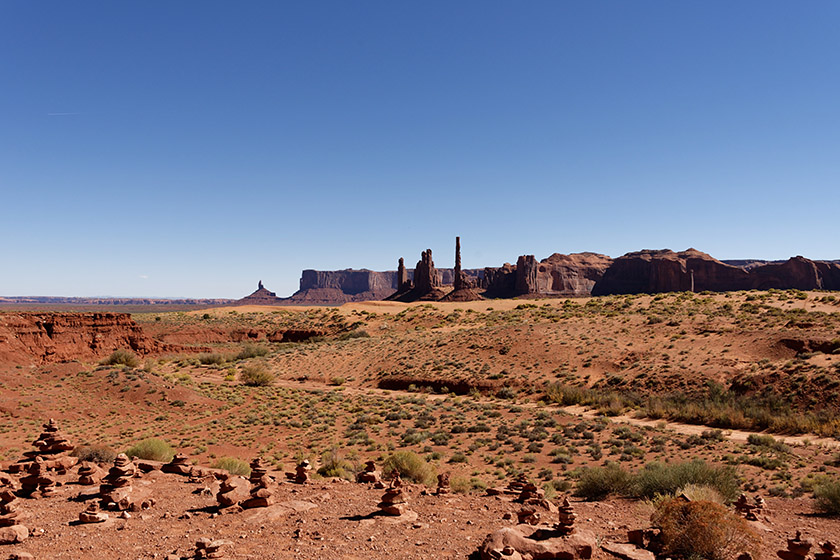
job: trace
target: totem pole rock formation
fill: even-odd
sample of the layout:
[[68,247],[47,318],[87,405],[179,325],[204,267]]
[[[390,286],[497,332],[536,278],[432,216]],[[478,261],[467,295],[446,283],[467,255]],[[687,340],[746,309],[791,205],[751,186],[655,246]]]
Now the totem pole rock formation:
[[475,289],[472,283],[463,271],[461,265],[460,237],[456,237],[455,258],[455,263],[453,283],[453,291],[441,298],[441,301],[458,301],[462,302],[469,301],[474,301],[483,299]]

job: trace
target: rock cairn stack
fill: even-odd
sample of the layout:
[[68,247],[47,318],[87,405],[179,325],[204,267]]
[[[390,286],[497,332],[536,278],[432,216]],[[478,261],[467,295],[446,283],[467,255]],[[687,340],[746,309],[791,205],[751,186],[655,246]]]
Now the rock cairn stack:
[[226,554],[222,549],[227,546],[233,544],[229,541],[225,540],[212,540],[208,538],[202,538],[196,542],[194,558],[201,559],[222,559],[226,558]]
[[78,475],[79,477],[78,484],[88,486],[90,486],[98,484],[102,477],[102,471],[93,463],[87,461],[82,463],[78,470]]
[[365,463],[364,470],[357,474],[356,479],[357,483],[376,483],[380,481],[380,476],[378,472],[374,461],[370,460]]
[[741,494],[738,499],[734,504],[734,507],[736,511],[744,516],[746,520],[757,521],[758,519],[757,515],[763,511],[765,504],[764,499],[760,496],[755,496],[753,503],[750,503],[748,498],[745,494]]
[[777,556],[783,560],[806,560],[808,553],[813,545],[811,541],[806,539],[802,539],[801,532],[797,530],[795,537],[787,540],[787,550],[777,551]]
[[63,474],[78,462],[77,458],[68,456],[67,452],[75,448],[62,434],[55,420],[51,419],[42,426],[43,431],[33,443],[35,450],[26,452],[20,461],[10,466],[9,472],[16,473],[26,472],[37,457],[41,457],[45,460],[47,469],[58,470]]
[[29,529],[18,523],[18,513],[15,503],[16,497],[14,493],[11,489],[5,489],[0,492],[0,544],[12,544],[20,542],[29,537]]
[[250,463],[251,471],[249,481],[251,485],[250,497],[241,504],[243,508],[247,508],[267,507],[274,503],[272,492],[269,487],[271,483],[271,479],[267,473],[268,470],[261,457],[257,457]]
[[134,465],[125,454],[121,453],[116,457],[113,465],[109,470],[108,474],[104,477],[100,486],[100,497],[104,506],[109,508],[123,510],[129,509],[131,505],[129,498],[132,491],[131,480],[135,474],[136,470]]
[[45,460],[39,456],[29,464],[27,471],[28,475],[20,479],[21,489],[21,494],[28,497],[48,497],[54,494],[57,488],[56,481],[49,476],[47,466]]
[[189,476],[192,470],[192,466],[189,461],[189,457],[182,453],[177,453],[169,463],[162,465],[161,471],[165,473],[176,474],[184,476]]
[[567,497],[564,497],[563,504],[559,507],[558,522],[555,527],[558,533],[562,535],[568,535],[574,532],[574,522],[576,518],[576,515]]
[[304,460],[297,465],[295,473],[294,482],[298,484],[304,484],[310,481],[310,472],[312,468],[308,460]]
[[837,548],[830,540],[819,544],[821,552],[815,553],[814,556],[815,560],[840,560],[840,555],[837,554]]
[[236,505],[240,502],[248,499],[250,495],[250,484],[248,480],[240,476],[235,476],[229,475],[222,479],[219,490],[216,495],[216,499],[219,504],[220,508],[228,508]]
[[378,505],[382,513],[392,516],[399,516],[405,514],[408,510],[407,506],[408,500],[402,487],[402,482],[398,472],[396,473],[385,493],[382,497],[381,501]]
[[446,473],[440,473],[437,478],[438,481],[435,493],[438,495],[443,495],[451,493],[450,478],[450,473]]
[[79,522],[84,524],[95,523],[99,523],[107,521],[109,517],[107,513],[101,512],[97,504],[93,502],[83,511],[79,515]]

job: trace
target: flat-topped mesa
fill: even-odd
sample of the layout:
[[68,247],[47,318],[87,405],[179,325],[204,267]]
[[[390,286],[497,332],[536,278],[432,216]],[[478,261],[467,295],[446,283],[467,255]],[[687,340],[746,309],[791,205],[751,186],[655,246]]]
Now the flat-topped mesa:
[[355,480],[359,483],[375,483],[380,482],[380,476],[376,468],[375,462],[372,460],[365,462],[364,470],[358,473]]
[[21,489],[20,493],[24,496],[29,497],[48,497],[54,494],[56,490],[56,481],[49,476],[46,464],[42,457],[36,457],[34,461],[30,463],[27,471],[28,475],[20,479]]
[[398,473],[396,473],[385,493],[382,497],[378,506],[383,514],[391,516],[401,516],[408,512],[408,506],[407,508],[408,499],[402,487],[402,482]]
[[267,475],[268,469],[260,456],[251,461],[250,465],[251,469],[249,480],[251,486],[250,497],[241,503],[242,507],[247,509],[261,507],[268,507],[274,503],[273,494],[269,487],[271,483],[271,478]]
[[170,462],[161,466],[161,471],[165,473],[176,474],[184,476],[189,476],[191,473],[193,468],[189,460],[188,456],[182,453],[177,453]]

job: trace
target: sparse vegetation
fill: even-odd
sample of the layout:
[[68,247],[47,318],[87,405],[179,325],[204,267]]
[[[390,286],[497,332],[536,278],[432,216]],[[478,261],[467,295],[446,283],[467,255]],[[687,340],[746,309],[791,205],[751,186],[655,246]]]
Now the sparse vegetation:
[[165,462],[171,461],[174,455],[174,451],[168,443],[158,438],[148,438],[143,440],[126,450],[125,454],[131,457],[136,457],[140,459],[151,460]]
[[275,376],[262,364],[256,363],[258,364],[250,364],[243,367],[239,375],[240,381],[247,386],[258,387],[262,387],[270,385],[274,382]]
[[251,469],[248,462],[232,457],[222,457],[215,460],[210,466],[213,468],[224,470],[233,475],[245,476],[246,477],[250,475]]
[[139,366],[140,362],[139,358],[131,351],[124,349],[117,349],[100,363],[103,365],[122,365],[133,368]]

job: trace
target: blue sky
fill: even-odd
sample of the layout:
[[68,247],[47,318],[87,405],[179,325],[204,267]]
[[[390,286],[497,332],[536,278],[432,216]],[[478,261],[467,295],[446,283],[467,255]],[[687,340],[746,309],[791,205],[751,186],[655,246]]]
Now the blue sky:
[[393,268],[401,255],[412,265],[429,246],[438,266],[452,266],[454,235],[462,236],[464,267],[481,267],[516,261],[517,255],[594,251],[614,256],[644,248],[700,249],[720,258],[840,258],[837,241],[840,200],[840,33],[840,3],[752,1],[454,2],[81,2],[12,0],[0,3],[0,234],[4,240],[0,295],[74,295],[239,297],[252,291],[258,279],[283,296],[295,291],[301,269]]

